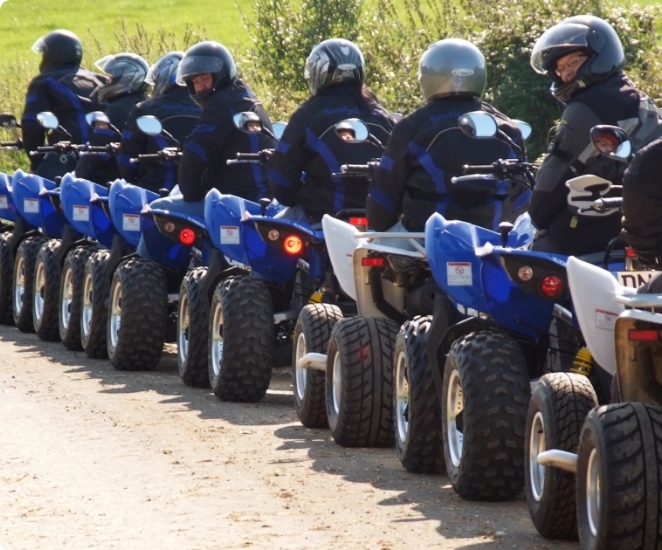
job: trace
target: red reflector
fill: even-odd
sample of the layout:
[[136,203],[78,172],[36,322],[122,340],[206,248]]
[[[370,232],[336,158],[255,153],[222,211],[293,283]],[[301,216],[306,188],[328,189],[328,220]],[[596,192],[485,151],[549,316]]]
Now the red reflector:
[[196,239],[195,232],[191,229],[185,228],[180,231],[179,236],[180,243],[186,246],[193,245]]
[[631,341],[658,341],[658,331],[654,330],[635,330],[633,329],[628,331],[628,339]]
[[303,243],[302,239],[295,235],[290,235],[284,239],[283,244],[286,253],[294,255],[298,254],[302,251],[303,247]]
[[384,258],[378,257],[364,257],[366,258],[362,258],[362,266],[367,267],[380,267],[384,266]]
[[628,257],[636,257],[637,255],[634,250],[630,247],[626,247],[625,249],[627,258]]
[[356,226],[367,226],[368,222],[367,218],[357,217],[350,217],[349,222],[351,225]]
[[558,276],[553,274],[549,274],[542,278],[540,285],[540,290],[543,295],[549,298],[555,298],[560,297],[564,290],[563,280]]

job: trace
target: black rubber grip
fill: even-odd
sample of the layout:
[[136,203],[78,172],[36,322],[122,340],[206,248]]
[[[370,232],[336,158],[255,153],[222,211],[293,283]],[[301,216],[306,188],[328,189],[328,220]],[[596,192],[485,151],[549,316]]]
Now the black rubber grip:
[[463,165],[462,170],[462,174],[491,174],[495,173],[495,166],[491,165]]

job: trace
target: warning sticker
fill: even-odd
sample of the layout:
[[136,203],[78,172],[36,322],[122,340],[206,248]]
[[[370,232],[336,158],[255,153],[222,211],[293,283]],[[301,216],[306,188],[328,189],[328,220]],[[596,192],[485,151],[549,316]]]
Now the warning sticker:
[[39,200],[37,199],[29,198],[25,198],[24,201],[24,212],[29,213],[39,213]]
[[221,244],[236,245],[240,244],[240,232],[238,226],[220,226],[220,240]]
[[447,282],[449,286],[472,286],[472,267],[470,262],[447,262]]
[[73,221],[90,221],[89,211],[89,207],[84,205],[73,205]]
[[607,310],[596,309],[595,322],[595,327],[603,329],[613,331],[618,314],[613,312],[605,311]]
[[132,214],[123,214],[122,227],[123,231],[140,231],[140,215]]
[[7,195],[0,195],[0,208],[3,209],[7,209],[8,207]]

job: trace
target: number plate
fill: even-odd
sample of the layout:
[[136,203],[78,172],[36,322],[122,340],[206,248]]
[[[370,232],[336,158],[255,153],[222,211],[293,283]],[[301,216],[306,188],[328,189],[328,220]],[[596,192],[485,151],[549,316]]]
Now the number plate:
[[625,271],[617,273],[617,279],[620,285],[632,288],[638,288],[647,282],[657,271]]

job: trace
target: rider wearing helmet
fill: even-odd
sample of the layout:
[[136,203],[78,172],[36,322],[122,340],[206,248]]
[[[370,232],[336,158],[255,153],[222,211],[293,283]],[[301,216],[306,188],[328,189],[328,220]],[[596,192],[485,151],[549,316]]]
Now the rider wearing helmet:
[[[85,119],[85,114],[95,110],[94,91],[105,82],[105,77],[86,70],[80,67],[83,52],[81,42],[75,34],[65,30],[56,30],[38,39],[31,49],[42,56],[39,68],[40,72],[29,84],[21,126],[24,147],[27,153],[44,144],[45,130],[37,121],[37,114],[46,111],[52,112],[58,117],[59,123],[72,137],[56,130],[49,135],[49,142],[53,143],[66,139],[78,143],[85,143],[89,137],[89,129]],[[35,169],[41,160],[40,156],[30,157],[31,168]]]
[[[171,161],[160,162],[156,161],[142,161],[138,163],[130,162],[141,154],[153,154],[166,147],[171,147],[183,144],[186,138],[193,130],[198,121],[201,111],[200,107],[193,102],[186,87],[176,83],[177,68],[185,52],[174,51],[165,54],[150,68],[145,79],[146,83],[152,86],[152,97],[137,104],[130,113],[123,131],[119,155],[117,159],[121,176],[128,182],[156,192],[161,188],[172,189],[176,182],[178,164]],[[136,126],[136,118],[151,115],[160,120],[165,131],[162,135],[150,136],[139,131]]]
[[364,85],[365,65],[362,53],[357,46],[348,40],[337,38],[323,41],[313,48],[305,64],[305,73],[311,97],[293,113],[271,160],[269,177],[274,196],[280,203],[289,207],[280,216],[318,223],[324,214],[334,214],[345,208],[364,208],[367,191],[366,178],[341,178],[331,174],[340,172],[340,164],[363,164],[380,155],[383,148],[369,141],[347,144],[333,129],[343,119],[359,118],[367,125],[377,142],[385,143],[393,126],[390,116]]
[[508,118],[481,100],[486,84],[486,64],[482,54],[472,43],[459,39],[445,39],[431,45],[423,54],[419,64],[418,77],[423,95],[427,103],[399,121],[393,131],[372,181],[367,200],[367,213],[369,225],[378,231],[422,231],[429,216],[437,211],[449,219],[457,219],[495,230],[501,221],[512,221],[525,210],[530,193],[522,184],[505,182],[492,189],[473,189],[450,183],[452,177],[461,175],[461,168],[463,164],[487,165],[499,159],[516,157],[515,153],[509,144],[497,138],[476,139],[466,136],[458,127],[458,118],[465,113],[482,110],[490,113],[496,118],[499,128],[517,143],[521,141],[521,134],[517,126]]
[[95,66],[109,76],[108,82],[98,90],[98,100],[106,106],[105,111],[113,125],[121,132],[124,127],[127,117],[135,105],[147,98],[146,93],[150,86],[145,82],[149,66],[143,58],[136,54],[125,52],[106,56],[95,62]]
[[660,135],[662,129],[658,112],[653,102],[631,82],[621,70],[624,62],[624,53],[620,39],[612,27],[602,19],[588,15],[570,17],[549,29],[537,40],[531,55],[531,64],[536,72],[547,75],[552,79],[551,92],[565,107],[553,142],[538,172],[529,211],[533,223],[539,231],[532,247],[535,250],[577,255],[605,250],[610,240],[618,235],[621,221],[619,212],[604,216],[580,216],[575,208],[567,205],[568,188],[564,185],[567,180],[585,174],[593,174],[619,184],[625,168],[623,164],[600,155],[591,142],[589,131],[595,125],[606,124],[619,126],[630,133],[635,150]]
[[[191,47],[186,53],[178,68],[177,82],[187,87],[193,101],[203,108],[198,124],[185,143],[178,178],[179,188],[185,202],[201,202],[210,188],[218,188],[222,193],[235,195],[254,201],[268,195],[265,169],[245,164],[227,165],[226,160],[235,158],[238,152],[253,153],[274,146],[275,142],[270,136],[272,131],[271,122],[261,103],[244,82],[238,78],[234,61],[229,51],[218,42],[206,41]],[[249,133],[237,128],[233,120],[233,115],[248,111],[254,112],[262,121],[263,133]]]

